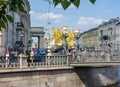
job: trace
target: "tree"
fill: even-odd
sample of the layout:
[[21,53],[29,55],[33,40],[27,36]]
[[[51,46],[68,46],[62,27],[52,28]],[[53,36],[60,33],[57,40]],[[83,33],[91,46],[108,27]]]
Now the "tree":
[[13,22],[13,20],[12,16],[7,14],[6,11],[7,8],[9,10],[7,11],[21,12],[25,12],[24,8],[24,4],[23,0],[0,0],[0,32],[2,29],[6,29],[8,21],[9,22]]
[[[61,5],[65,11],[65,9],[66,9],[72,4],[76,7],[78,8],[80,5],[80,0],[53,0],[53,2],[54,6],[58,6],[56,5],[61,4]],[[88,0],[93,4],[94,4],[96,0]]]

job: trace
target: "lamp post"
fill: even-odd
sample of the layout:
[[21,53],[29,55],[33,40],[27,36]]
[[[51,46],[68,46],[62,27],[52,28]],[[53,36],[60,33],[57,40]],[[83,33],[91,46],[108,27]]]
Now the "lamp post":
[[78,53],[80,51],[79,42],[80,34],[80,30],[79,29],[75,29],[74,31],[75,39],[76,46]]
[[0,32],[0,55],[1,57],[2,45],[2,32]]
[[23,47],[24,47],[23,43],[23,39],[24,35],[25,34],[21,33],[20,38],[22,43],[21,46],[21,51],[23,51]]
[[62,29],[62,30],[64,34],[65,35],[66,35],[68,31],[68,27],[67,26],[63,26]]
[[21,34],[20,37],[21,37],[21,41],[23,41],[24,34]]

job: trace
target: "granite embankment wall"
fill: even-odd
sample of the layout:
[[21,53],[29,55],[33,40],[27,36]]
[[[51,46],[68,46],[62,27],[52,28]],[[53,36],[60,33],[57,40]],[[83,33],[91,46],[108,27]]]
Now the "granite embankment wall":
[[52,68],[44,69],[46,68],[41,69],[37,68],[38,69],[24,69],[4,70],[0,70],[0,87],[101,87],[102,85],[111,84],[112,84],[118,81],[118,77],[116,69],[118,68],[114,67],[98,68],[79,68],[66,67],[68,68],[60,68],[56,67],[51,69]]

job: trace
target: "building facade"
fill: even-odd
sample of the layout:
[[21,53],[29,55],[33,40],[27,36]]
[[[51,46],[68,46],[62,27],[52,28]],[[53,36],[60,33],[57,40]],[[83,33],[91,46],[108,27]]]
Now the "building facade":
[[117,50],[117,41],[116,36],[117,38],[117,32],[115,32],[120,30],[116,30],[120,28],[116,28],[116,24],[118,24],[120,20],[118,16],[117,18],[111,19],[107,22],[104,22],[100,25],[99,25],[98,29],[99,27],[98,31],[99,29],[99,43],[102,44],[106,45],[111,44],[115,50],[116,48]]
[[82,34],[81,32],[80,37],[78,40],[79,48],[81,52],[82,50],[82,40],[83,32]]
[[116,49],[120,51],[120,22],[116,24],[116,29],[115,27],[116,31]]
[[91,29],[87,31],[82,34],[82,46],[83,50],[87,49],[88,50],[95,50],[97,48],[99,41],[98,32],[98,28],[93,28],[95,29]]
[[45,46],[45,41],[44,36],[45,32],[44,31],[44,27],[31,27],[30,34],[32,40],[32,37],[37,37],[37,41],[36,39],[37,43],[38,48],[44,48]]
[[26,14],[19,12],[15,12],[9,11],[9,6],[6,10],[6,13],[12,16],[13,18],[13,23],[8,22],[7,26],[8,25],[7,29],[3,29],[1,32],[2,34],[0,36],[2,37],[0,38],[2,42],[0,47],[1,47],[0,49],[2,49],[2,52],[0,56],[1,56],[5,55],[5,51],[8,50],[13,51],[17,50],[21,50],[23,51],[27,49],[27,46],[28,40],[30,37],[29,33],[30,25],[30,14],[29,16],[30,6],[28,0],[24,0],[25,5],[24,8],[26,10]]

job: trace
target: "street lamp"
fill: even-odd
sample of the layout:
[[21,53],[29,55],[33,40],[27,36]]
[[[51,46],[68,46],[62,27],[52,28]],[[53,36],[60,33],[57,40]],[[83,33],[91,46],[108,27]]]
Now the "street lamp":
[[23,39],[24,35],[22,32],[20,36],[21,40],[21,51],[23,51],[23,47],[24,47],[23,43]]
[[68,32],[68,27],[67,26],[63,26],[62,29],[62,30],[65,36]]
[[23,33],[19,36],[21,37],[21,41],[23,41],[24,34]]
[[76,39],[78,40],[80,37],[80,30],[78,29],[76,29],[73,31]]

